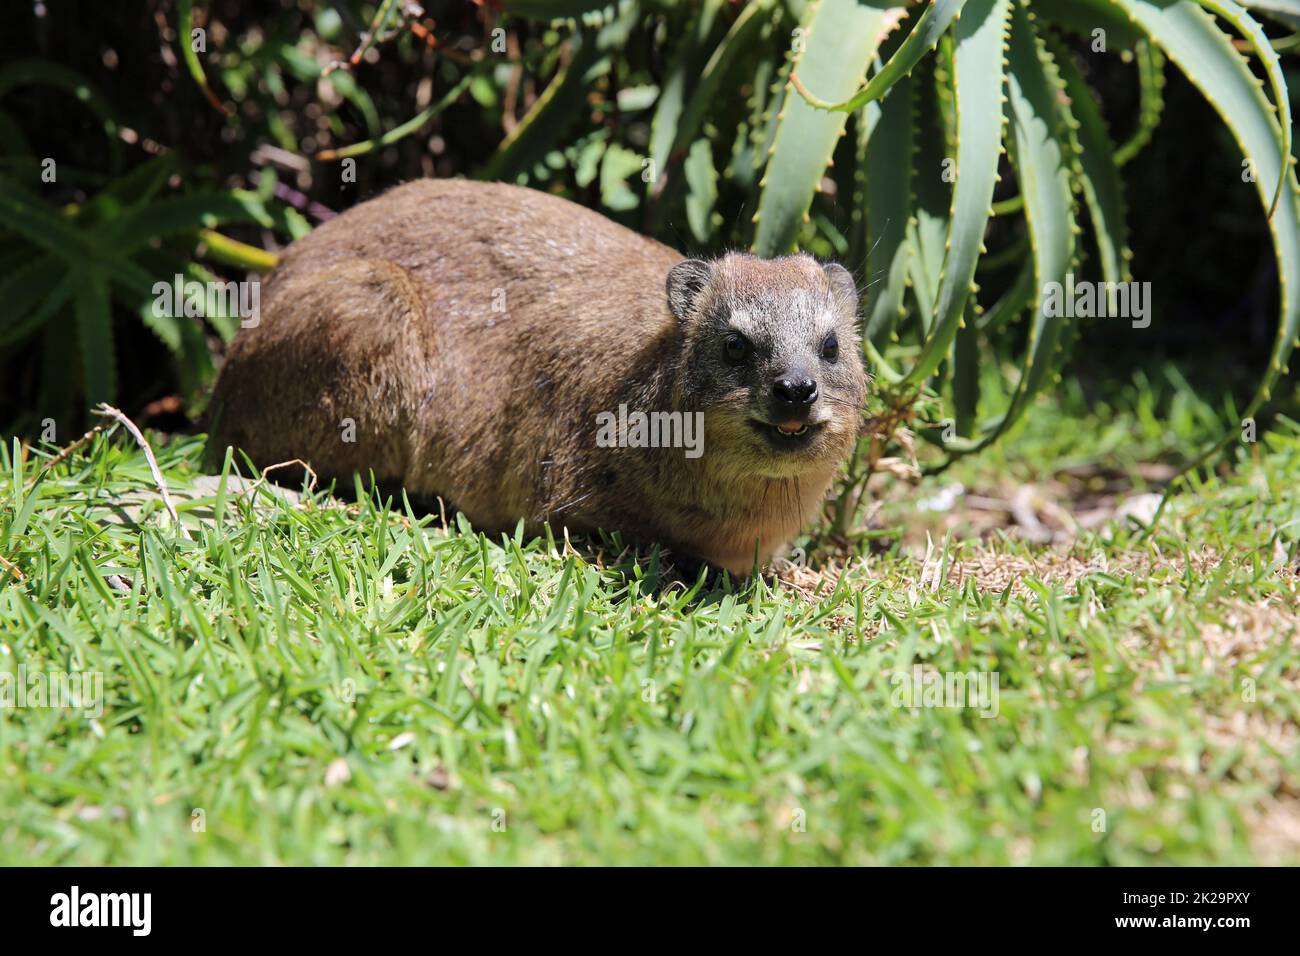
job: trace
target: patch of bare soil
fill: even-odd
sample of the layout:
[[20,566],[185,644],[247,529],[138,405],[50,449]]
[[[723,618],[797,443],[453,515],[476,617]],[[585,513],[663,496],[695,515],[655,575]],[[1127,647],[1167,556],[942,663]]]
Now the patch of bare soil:
[[[924,546],[926,533],[938,541],[950,536],[960,539],[987,539],[999,534],[1037,544],[1068,545],[1084,531],[1102,529],[1109,523],[1146,525],[1152,519],[1161,496],[1154,491],[1162,487],[1175,475],[1174,467],[1156,463],[1136,466],[1130,475],[1090,466],[1059,470],[1053,477],[1034,482],[1019,482],[1008,477],[988,487],[968,488],[958,482],[927,486],[925,491],[893,481],[882,485],[873,516],[878,526],[902,525],[905,545],[918,549]],[[1143,490],[1134,486],[1134,478],[1154,490]]]

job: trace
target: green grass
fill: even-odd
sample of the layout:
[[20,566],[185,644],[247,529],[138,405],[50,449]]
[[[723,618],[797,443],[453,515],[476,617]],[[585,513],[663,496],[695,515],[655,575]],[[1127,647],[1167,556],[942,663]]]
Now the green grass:
[[[324,498],[298,509],[271,495],[203,497],[180,505],[193,539],[176,536],[157,502],[124,522],[113,501],[154,487],[142,455],[121,435],[100,439],[38,479],[44,456],[0,450],[0,551],[25,577],[0,572],[0,669],[102,671],[106,686],[103,715],[36,707],[0,711],[0,864],[329,863],[1093,864],[1298,862],[1300,672],[1297,552],[1300,428],[1284,420],[1225,477],[1214,477],[1177,498],[1155,536],[1111,524],[1059,556],[1004,536],[939,541],[928,566],[888,528],[872,552],[832,567],[741,584],[676,582],[650,553],[635,562],[611,540],[573,552],[550,540],[493,540],[363,498],[354,506]],[[915,497],[959,478],[972,488],[996,475],[1029,479],[1082,459],[1124,466],[1198,433],[1195,413],[1163,416],[1041,407],[1009,445],[926,483],[922,493],[894,487],[882,515],[901,526]],[[996,673],[999,710],[899,707],[892,678],[920,664],[926,671]],[[153,436],[163,470],[178,491],[197,473],[201,441]],[[1003,571],[1019,583],[989,585]]]

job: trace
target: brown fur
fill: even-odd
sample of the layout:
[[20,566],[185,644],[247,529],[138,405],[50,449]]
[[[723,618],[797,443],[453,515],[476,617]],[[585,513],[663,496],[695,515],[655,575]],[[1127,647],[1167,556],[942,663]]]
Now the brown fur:
[[[749,392],[739,387],[700,398],[727,371],[714,369],[716,312],[748,304],[751,324],[764,326],[764,309],[796,287],[809,289],[807,301],[853,312],[857,304],[808,256],[768,262],[732,255],[715,263],[707,290],[692,301],[711,317],[673,315],[664,283],[681,256],[582,207],[538,192],[499,184],[426,180],[410,183],[356,207],[289,247],[264,290],[261,323],[238,334],[214,392],[211,414],[215,447],[237,446],[261,467],[294,458],[307,459],[323,477],[349,480],[354,471],[401,483],[413,496],[444,498],[484,531],[512,530],[521,517],[531,533],[548,521],[581,532],[619,530],[637,540],[664,543],[739,574],[768,559],[816,512],[838,467],[853,446],[864,385],[853,324],[840,324],[844,383],[809,448],[796,454],[766,452],[748,419]],[[641,411],[699,410],[705,413],[704,455],[688,460],[680,449],[596,447],[596,416],[622,404]],[[356,442],[343,441],[344,419],[355,421]]]

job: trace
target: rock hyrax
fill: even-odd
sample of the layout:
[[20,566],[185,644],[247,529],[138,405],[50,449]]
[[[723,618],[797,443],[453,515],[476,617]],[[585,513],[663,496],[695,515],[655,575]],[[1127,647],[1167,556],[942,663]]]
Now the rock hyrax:
[[867,381],[860,357],[855,283],[846,268],[801,255],[767,261],[735,252],[712,261],[689,260],[576,204],[529,189],[477,182],[424,180],[409,183],[355,207],[289,247],[263,290],[261,324],[238,332],[216,386],[208,419],[217,449],[235,445],[262,467],[296,458],[308,461],[320,476],[350,481],[354,472],[396,483],[426,503],[440,497],[488,532],[566,526],[575,532],[620,531],[633,540],[661,543],[739,575],[766,561],[815,514],[857,437]]

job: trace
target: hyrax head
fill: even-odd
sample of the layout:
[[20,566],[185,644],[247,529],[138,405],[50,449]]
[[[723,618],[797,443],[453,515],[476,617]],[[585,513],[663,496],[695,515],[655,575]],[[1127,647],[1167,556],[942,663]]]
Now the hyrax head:
[[839,264],[822,264],[806,254],[766,261],[746,254],[730,254],[716,261],[686,260],[670,269],[667,279],[668,306],[681,326],[684,352],[676,388],[679,404],[705,413],[705,455],[724,454],[728,462],[767,478],[787,478],[820,466],[832,466],[849,455],[857,436],[867,384],[857,328],[858,295],[851,274]]

